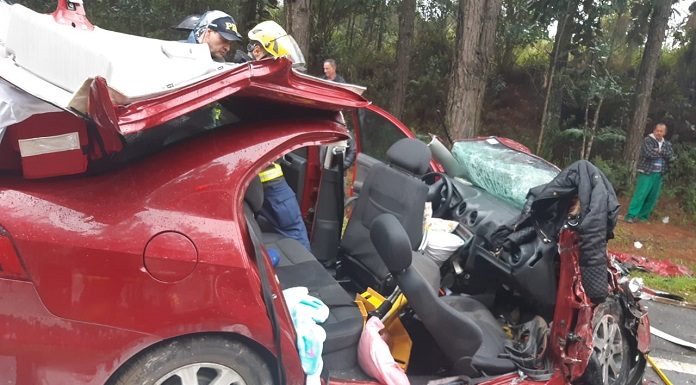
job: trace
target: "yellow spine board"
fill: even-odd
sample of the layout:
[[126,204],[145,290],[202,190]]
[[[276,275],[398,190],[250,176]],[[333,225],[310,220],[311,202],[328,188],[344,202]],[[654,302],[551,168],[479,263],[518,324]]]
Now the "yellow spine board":
[[[398,296],[389,312],[382,320],[385,327],[380,333],[386,342],[395,361],[406,371],[410,358],[412,346],[412,341],[408,333],[399,318],[398,313],[406,306],[407,301],[405,296],[402,294]],[[356,303],[363,316],[363,325],[367,318],[368,313],[378,308],[385,299],[382,295],[370,288],[364,292],[356,296]]]

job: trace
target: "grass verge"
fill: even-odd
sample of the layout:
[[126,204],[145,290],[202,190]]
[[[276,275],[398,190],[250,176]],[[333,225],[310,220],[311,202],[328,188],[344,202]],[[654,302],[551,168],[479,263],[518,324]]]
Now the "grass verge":
[[650,288],[663,291],[682,296],[690,303],[696,303],[696,278],[694,277],[683,276],[673,277],[665,277],[650,273],[642,272],[632,272],[630,277],[639,277],[643,278],[645,285]]

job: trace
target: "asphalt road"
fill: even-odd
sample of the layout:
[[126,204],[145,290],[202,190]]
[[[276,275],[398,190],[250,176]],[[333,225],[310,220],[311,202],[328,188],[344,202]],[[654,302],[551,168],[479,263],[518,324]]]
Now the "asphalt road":
[[[696,384],[696,351],[685,348],[652,335],[651,340],[651,356],[657,365],[674,385],[681,385]],[[648,308],[651,326],[669,334],[692,343],[696,343],[696,310],[689,309],[648,301],[643,301]],[[663,384],[651,367],[647,366],[644,384]]]

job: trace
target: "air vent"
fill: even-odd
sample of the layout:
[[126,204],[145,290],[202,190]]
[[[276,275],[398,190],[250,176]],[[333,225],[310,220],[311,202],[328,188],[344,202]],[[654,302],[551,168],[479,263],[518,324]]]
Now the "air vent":
[[455,212],[455,216],[459,218],[463,217],[465,213],[467,206],[466,202],[463,201],[456,207]]
[[475,210],[474,210],[469,213],[468,221],[470,225],[474,225],[476,221],[478,216],[478,212]]

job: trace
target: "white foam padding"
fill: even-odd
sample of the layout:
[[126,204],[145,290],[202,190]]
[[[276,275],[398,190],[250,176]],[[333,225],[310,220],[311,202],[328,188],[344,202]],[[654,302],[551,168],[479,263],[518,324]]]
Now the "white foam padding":
[[10,5],[5,2],[0,0],[0,46],[4,46],[6,39],[9,25]]
[[0,40],[6,34],[4,45],[7,51],[14,56],[14,62],[21,67],[39,77],[71,93],[76,92],[86,79],[100,76],[105,78],[110,88],[125,96],[127,100],[162,93],[229,69],[230,65],[216,62],[211,59],[207,45],[167,41],[124,34],[95,27],[93,31],[82,30],[56,23],[51,15],[40,14],[16,4],[10,6],[0,1]]

